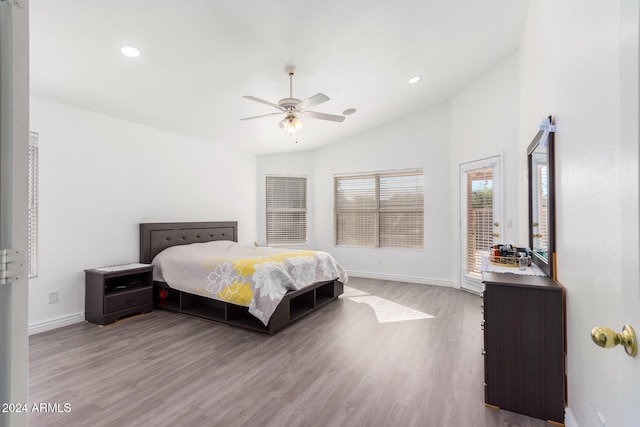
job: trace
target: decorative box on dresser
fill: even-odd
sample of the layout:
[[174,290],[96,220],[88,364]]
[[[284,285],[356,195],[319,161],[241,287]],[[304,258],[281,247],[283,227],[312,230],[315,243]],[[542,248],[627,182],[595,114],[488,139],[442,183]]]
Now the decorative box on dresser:
[[487,405],[519,413],[563,425],[566,397],[565,352],[564,288],[549,277],[505,273],[483,272],[483,313],[485,381],[485,401]]
[[153,308],[153,266],[146,264],[129,264],[85,270],[85,320],[100,325],[110,324],[124,317],[135,314],[151,312]]

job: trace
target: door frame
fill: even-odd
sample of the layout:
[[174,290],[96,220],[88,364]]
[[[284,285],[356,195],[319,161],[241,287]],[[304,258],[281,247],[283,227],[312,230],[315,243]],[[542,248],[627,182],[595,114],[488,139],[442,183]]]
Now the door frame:
[[[621,293],[622,321],[634,327],[636,334],[640,333],[640,161],[640,47],[640,6],[636,0],[622,0],[621,5],[621,39],[620,128],[621,196],[621,236],[624,236],[624,249],[621,253]],[[640,394],[636,385],[632,382],[624,382],[614,385],[622,388],[623,400],[617,408],[622,413],[624,426],[635,424],[640,418],[640,408],[637,404]],[[621,368],[627,378],[637,378],[640,373],[640,356],[633,358],[622,356]],[[609,361],[615,363],[614,355],[608,355]],[[623,325],[611,325],[618,329]]]
[[481,278],[467,274],[467,261],[466,257],[467,241],[466,209],[467,191],[466,177],[469,172],[490,168],[493,168],[493,218],[499,225],[494,228],[495,232],[501,236],[503,235],[502,206],[502,193],[503,189],[502,180],[502,155],[496,155],[460,164],[459,169],[460,207],[460,264],[459,277],[461,289],[478,294],[482,293],[483,287]]
[[[28,12],[26,0],[1,0],[0,5],[0,205],[0,248],[19,251],[17,258],[26,256],[28,244],[28,166],[29,132]],[[26,262],[18,262],[11,259],[8,264],[9,276],[6,284],[0,284],[0,402],[28,405],[28,274]],[[21,426],[27,424],[27,412],[8,411],[0,413],[0,426]]]

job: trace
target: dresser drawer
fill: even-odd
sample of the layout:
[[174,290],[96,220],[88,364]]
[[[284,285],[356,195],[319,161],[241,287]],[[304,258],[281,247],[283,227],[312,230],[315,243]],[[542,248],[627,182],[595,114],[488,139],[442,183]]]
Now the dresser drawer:
[[104,315],[151,303],[152,301],[152,286],[146,286],[138,289],[134,289],[105,296],[104,301]]

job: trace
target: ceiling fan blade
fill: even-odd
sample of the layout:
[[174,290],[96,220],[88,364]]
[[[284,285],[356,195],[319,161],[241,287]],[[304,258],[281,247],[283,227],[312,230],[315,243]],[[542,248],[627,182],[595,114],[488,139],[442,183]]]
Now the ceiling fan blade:
[[279,105],[256,97],[250,96],[242,96],[247,99],[248,99],[261,103],[271,106],[278,109],[282,111],[284,111],[282,107]]
[[249,120],[264,117],[275,115],[279,115],[283,114],[282,112],[279,112],[275,113],[271,113],[255,116],[243,118],[239,119],[241,120]]
[[296,109],[300,110],[323,103],[330,100],[329,97],[321,93],[318,93],[304,100],[297,104]]
[[302,112],[302,114],[307,117],[338,122],[342,122],[346,119],[345,118],[344,116],[322,113],[310,111],[306,111]]

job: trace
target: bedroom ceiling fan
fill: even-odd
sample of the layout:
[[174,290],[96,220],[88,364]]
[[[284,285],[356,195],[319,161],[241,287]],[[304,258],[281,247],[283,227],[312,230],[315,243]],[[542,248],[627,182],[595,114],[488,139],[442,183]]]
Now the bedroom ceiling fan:
[[317,105],[330,100],[330,98],[322,93],[318,93],[301,101],[301,100],[292,97],[292,81],[295,71],[295,67],[289,65],[285,70],[289,76],[290,80],[290,97],[279,100],[277,104],[252,96],[242,96],[245,98],[274,107],[280,111],[278,112],[243,118],[240,120],[248,120],[275,115],[285,114],[285,118],[278,123],[279,127],[290,133],[295,133],[304,125],[298,116],[301,115],[307,117],[324,120],[339,122],[344,121],[345,116],[309,111],[307,108]]

